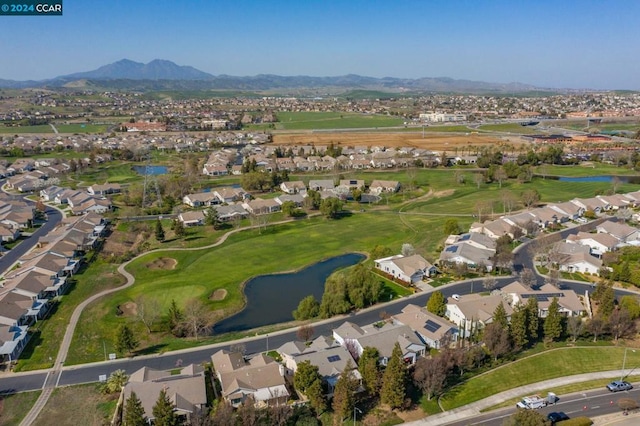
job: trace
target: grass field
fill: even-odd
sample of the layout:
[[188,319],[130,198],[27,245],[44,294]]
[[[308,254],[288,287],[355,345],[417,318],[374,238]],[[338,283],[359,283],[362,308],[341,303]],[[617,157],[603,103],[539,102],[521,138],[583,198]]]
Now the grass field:
[[77,123],[73,124],[54,124],[59,133],[104,133],[107,129],[107,125],[103,124]]
[[49,133],[54,134],[53,129],[48,125],[35,125],[33,126],[9,127],[4,126],[0,126],[0,134],[18,134],[41,133]]
[[331,112],[283,112],[277,114],[279,122],[275,123],[276,130],[299,130],[332,129],[370,128],[383,127],[403,126],[404,120],[401,118],[390,116],[382,115],[347,113]]
[[109,423],[116,407],[117,395],[104,395],[99,390],[100,384],[88,384],[78,386],[60,387],[55,390],[35,421],[33,426],[74,426],[78,425],[89,426],[101,426]]
[[2,396],[0,396],[0,426],[9,426],[18,425],[26,415],[33,405],[41,393],[40,391],[35,391],[33,392],[26,392]]
[[[625,349],[621,347],[574,347],[549,351],[516,361],[472,378],[447,392],[441,399],[442,406],[446,410],[456,408],[515,387],[559,377],[591,372],[621,369]],[[640,352],[627,351],[627,366],[636,366],[640,364]]]
[[579,177],[591,176],[614,175],[622,176],[627,175],[638,175],[638,172],[630,168],[619,167],[610,164],[589,162],[585,162],[580,165],[569,165],[565,166],[557,165],[542,165],[534,168],[534,173],[541,175],[552,176]]

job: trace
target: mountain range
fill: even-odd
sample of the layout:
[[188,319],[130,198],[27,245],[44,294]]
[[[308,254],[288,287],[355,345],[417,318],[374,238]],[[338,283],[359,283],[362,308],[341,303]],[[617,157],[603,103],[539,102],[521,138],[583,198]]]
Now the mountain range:
[[66,87],[78,89],[83,88],[151,91],[156,90],[225,90],[248,91],[276,91],[322,89],[332,89],[337,92],[352,90],[373,90],[394,93],[423,93],[427,92],[452,93],[519,93],[535,91],[559,91],[552,89],[544,89],[521,83],[494,83],[466,80],[460,80],[444,77],[411,79],[387,77],[377,78],[350,74],[342,76],[330,77],[261,75],[243,77],[224,75],[215,76],[189,66],[181,66],[167,60],[156,59],[146,64],[125,59],[89,71],[74,73],[40,81],[17,81],[0,79],[0,88],[11,88],[44,87],[57,88]]

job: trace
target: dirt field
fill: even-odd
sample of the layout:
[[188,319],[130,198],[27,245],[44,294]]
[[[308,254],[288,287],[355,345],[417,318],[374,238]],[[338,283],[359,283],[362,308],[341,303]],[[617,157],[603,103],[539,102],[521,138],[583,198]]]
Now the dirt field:
[[177,262],[175,259],[162,257],[151,262],[146,265],[148,269],[155,270],[172,270],[176,268]]
[[506,139],[498,137],[473,134],[465,135],[458,135],[426,134],[423,139],[421,133],[408,133],[404,132],[390,133],[372,133],[350,132],[328,133],[321,132],[311,133],[281,134],[273,135],[274,144],[285,145],[328,145],[332,142],[337,145],[350,146],[374,146],[397,147],[411,147],[427,149],[438,151],[472,146],[493,145],[503,143],[524,143],[517,138]]

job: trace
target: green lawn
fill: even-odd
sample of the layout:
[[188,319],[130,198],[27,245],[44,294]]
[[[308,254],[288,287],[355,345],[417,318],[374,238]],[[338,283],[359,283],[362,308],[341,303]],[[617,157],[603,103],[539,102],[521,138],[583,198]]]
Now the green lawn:
[[442,132],[446,133],[450,132],[457,133],[470,133],[476,131],[464,125],[430,125],[425,127],[425,132]]
[[614,165],[594,162],[589,162],[582,165],[569,165],[565,166],[555,165],[542,165],[534,168],[534,173],[541,175],[548,176],[577,177],[611,175],[638,175],[638,172],[632,169],[624,167],[618,167]]
[[402,126],[405,121],[401,118],[383,115],[365,114],[330,112],[283,112],[277,114],[279,122],[275,123],[276,129],[281,130],[297,130],[330,129],[363,128],[388,127]]
[[34,391],[32,392],[26,392],[2,396],[0,396],[0,426],[18,425],[26,415],[36,401],[42,391]]
[[79,123],[72,124],[54,124],[59,133],[104,133],[107,129],[107,125],[103,124]]
[[12,127],[0,126],[0,134],[17,134],[40,133],[50,133],[54,134],[53,128],[47,124],[43,125],[25,126],[16,127]]
[[[440,400],[445,410],[449,410],[468,404],[509,389],[554,378],[592,372],[621,369],[625,349],[621,347],[574,347],[548,351],[510,363],[504,366],[472,378],[447,392]],[[630,369],[640,365],[640,352],[627,351],[626,365]]]

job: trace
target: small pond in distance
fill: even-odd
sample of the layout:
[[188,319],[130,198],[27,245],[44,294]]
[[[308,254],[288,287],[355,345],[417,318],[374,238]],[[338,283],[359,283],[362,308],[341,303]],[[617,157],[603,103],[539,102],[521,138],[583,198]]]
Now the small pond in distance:
[[215,325],[213,331],[217,334],[229,332],[240,331],[293,320],[292,311],[296,309],[300,301],[311,294],[320,302],[324,289],[325,280],[337,269],[354,265],[365,259],[364,255],[353,253],[349,253],[320,262],[294,273],[263,275],[250,279],[246,284],[244,291],[247,303],[244,309],[237,314],[221,321]]
[[163,175],[168,173],[168,166],[150,165],[148,166],[133,166],[133,170],[139,174],[144,176],[145,175]]

